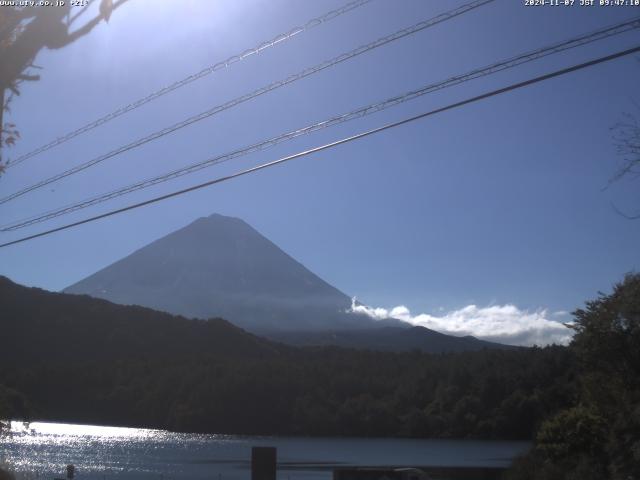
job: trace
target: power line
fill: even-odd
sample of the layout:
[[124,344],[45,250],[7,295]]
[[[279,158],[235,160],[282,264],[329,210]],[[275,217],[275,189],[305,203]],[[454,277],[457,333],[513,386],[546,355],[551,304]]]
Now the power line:
[[233,55],[222,61],[201,70],[156,91],[76,129],[9,162],[7,168],[15,166],[27,160],[64,143],[76,137],[100,126],[114,119],[140,107],[158,98],[215,72],[226,68],[233,64],[292,38],[297,35],[334,19],[346,13],[356,9],[372,1],[373,0],[355,0],[337,9],[331,11],[307,21],[304,25],[293,28],[241,53]]
[[249,174],[299,158],[379,133],[402,125],[476,102],[537,83],[629,55],[640,51],[640,45],[635,47],[579,64],[536,77],[473,97],[433,110],[376,128],[339,140],[274,160],[263,164],[177,191],[134,204],[52,229],[8,242],[0,244],[0,248],[5,247],[48,235],[111,216],[158,202]]
[[463,74],[451,77],[443,81],[431,84],[346,113],[253,144],[227,153],[223,154],[153,177],[129,185],[94,197],[4,225],[0,228],[0,232],[13,231],[58,217],[85,208],[192,173],[208,167],[266,149],[301,136],[372,114],[430,93],[511,68],[557,53],[605,39],[640,27],[640,17],[611,26],[606,27],[541,48],[521,54]]
[[58,174],[24,188],[0,199],[0,205],[5,203],[21,196],[84,170],[120,154],[133,149],[221,112],[264,94],[287,85],[372,50],[456,17],[481,6],[490,3],[495,0],[476,0],[427,20],[422,21],[409,27],[400,30],[324,62],[304,70],[298,73],[222,104],[144,137]]

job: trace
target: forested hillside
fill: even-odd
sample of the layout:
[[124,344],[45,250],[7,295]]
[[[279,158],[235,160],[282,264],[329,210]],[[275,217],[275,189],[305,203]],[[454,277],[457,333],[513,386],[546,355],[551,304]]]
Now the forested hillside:
[[0,286],[0,302],[3,306],[2,329],[8,340],[0,355],[0,383],[28,397],[33,418],[121,425],[131,425],[204,432],[272,434],[507,438],[528,439],[544,417],[571,402],[574,396],[572,355],[563,347],[484,351],[438,355],[347,350],[333,347],[298,349],[260,339],[221,320],[193,321],[138,307],[126,307],[84,296],[60,294],[25,288],[3,279]]

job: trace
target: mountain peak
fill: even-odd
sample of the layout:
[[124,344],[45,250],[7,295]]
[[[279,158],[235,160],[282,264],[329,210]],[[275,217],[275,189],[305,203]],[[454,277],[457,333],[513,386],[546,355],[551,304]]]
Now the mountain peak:
[[347,313],[351,305],[351,298],[315,275],[303,265],[295,260],[241,219],[215,213],[207,217],[201,217],[181,229],[155,241],[100,271],[65,289],[66,293],[82,293],[123,304],[136,304],[184,316],[201,318],[222,317],[244,328],[255,331],[354,328],[371,326],[372,321],[361,316]]
[[200,217],[191,223],[206,223],[211,225],[220,224],[240,224],[244,225],[249,226],[245,221],[237,217],[223,215],[218,213],[214,213],[208,216]]
[[234,225],[239,226],[244,226],[253,229],[250,225],[243,220],[239,218],[230,216],[227,216],[217,213],[210,214],[212,215],[200,217],[195,220],[182,229],[183,230],[192,226],[214,226],[221,227]]
[[243,220],[237,217],[228,216],[217,213],[213,213],[207,217],[200,217],[206,219],[218,220],[229,221],[233,221],[245,223],[247,223]]

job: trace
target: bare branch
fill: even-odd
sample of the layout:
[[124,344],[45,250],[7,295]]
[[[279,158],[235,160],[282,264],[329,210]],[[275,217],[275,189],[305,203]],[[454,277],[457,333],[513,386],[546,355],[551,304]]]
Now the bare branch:
[[[618,155],[622,158],[623,164],[610,180],[609,184],[619,180],[636,170],[640,165],[640,123],[637,117],[626,111],[623,115],[624,120],[619,122],[611,128],[613,141]],[[639,112],[640,108],[637,103],[634,102]]]
[[[98,15],[74,32],[69,32],[70,26],[79,18],[86,13],[95,0],[88,0],[84,7],[72,17],[69,2],[59,8],[49,8],[44,6],[17,8],[0,8],[0,154],[3,146],[12,146],[20,137],[19,132],[14,127],[3,124],[3,112],[9,113],[9,104],[12,98],[20,94],[19,88],[20,82],[40,80],[40,76],[29,72],[30,68],[41,69],[33,63],[36,57],[43,48],[58,49],[68,45],[90,32],[103,20],[108,21],[113,11],[129,0],[101,0]],[[0,175],[6,165],[0,156]]]
[[613,203],[611,203],[611,205],[614,211],[619,215],[629,220],[635,220],[640,219],[640,213],[634,215],[630,215],[623,212]]
[[95,1],[96,0],[88,0],[88,2],[80,11],[70,18],[68,25],[71,26],[78,18],[84,14]]
[[[65,46],[73,42],[79,38],[91,32],[100,22],[104,17],[102,14],[95,16],[91,21],[88,22],[82,27],[72,33],[69,33],[65,41],[61,44],[54,48],[60,48]],[[116,9],[120,6],[129,0],[120,0],[114,4],[112,10]]]
[[18,76],[19,81],[20,80],[29,81],[37,81],[41,79],[40,75],[32,75],[26,74],[22,74]]

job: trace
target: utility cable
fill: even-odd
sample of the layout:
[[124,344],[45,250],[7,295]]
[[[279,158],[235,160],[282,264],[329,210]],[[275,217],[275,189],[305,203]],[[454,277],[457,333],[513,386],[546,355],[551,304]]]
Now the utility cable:
[[286,32],[278,35],[273,38],[243,52],[232,56],[224,60],[199,71],[149,94],[114,111],[80,127],[12,160],[7,164],[6,168],[10,168],[66,142],[78,136],[96,128],[112,120],[180,88],[215,72],[226,68],[235,63],[288,40],[299,34],[330,21],[346,13],[356,9],[372,1],[373,0],[355,0],[337,9],[328,12]]
[[24,188],[7,196],[0,198],[0,204],[6,203],[25,194],[70,176],[118,155],[138,147],[231,108],[264,94],[282,87],[372,50],[456,17],[481,6],[490,3],[495,0],[476,0],[437,16],[400,30],[324,62],[266,86],[217,106],[139,139],[60,173]]
[[0,226],[0,232],[13,231],[42,222],[165,182],[234,159],[263,150],[311,133],[375,113],[434,92],[527,63],[551,55],[611,37],[640,27],[640,17],[587,33],[573,38],[515,56],[463,74],[407,92],[367,106],[255,143],[251,145],[167,172],[90,198]]
[[536,77],[473,97],[433,110],[379,127],[345,138],[291,155],[225,176],[216,178],[200,184],[101,214],[45,231],[0,244],[0,248],[24,242],[105,218],[181,195],[243,176],[299,158],[357,140],[440,113],[451,110],[511,91],[590,67],[635,53],[640,52],[640,45],[632,48]]

